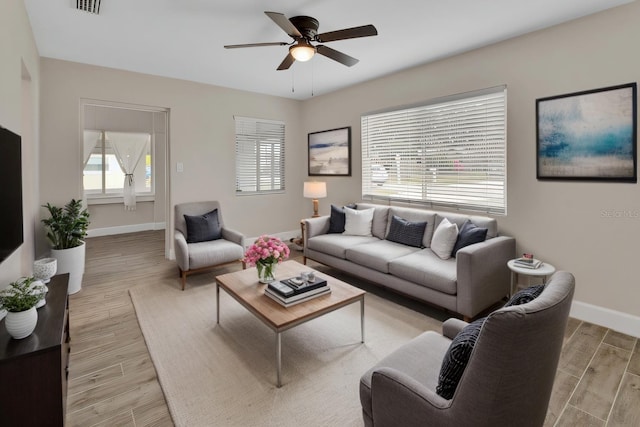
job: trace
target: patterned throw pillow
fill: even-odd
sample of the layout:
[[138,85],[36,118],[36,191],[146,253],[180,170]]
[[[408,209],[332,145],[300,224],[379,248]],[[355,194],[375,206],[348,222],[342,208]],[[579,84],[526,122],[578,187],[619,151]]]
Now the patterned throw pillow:
[[[345,218],[344,207],[334,206],[336,205],[331,205],[331,212],[329,220],[329,229],[328,233],[343,233],[345,225]],[[350,204],[345,206],[352,209],[356,209],[356,204]]]
[[184,214],[187,230],[187,235],[186,237],[187,243],[194,243],[219,239],[221,238],[221,228],[218,216],[218,209],[215,209],[205,214],[192,216]]
[[389,232],[386,237],[387,240],[419,248],[422,247],[422,242],[427,223],[428,222],[411,222],[393,214],[390,226]]
[[461,330],[458,334],[452,341],[448,350],[444,357],[440,371],[438,384],[436,388],[436,393],[447,400],[452,398],[459,382],[468,363],[469,359],[478,337],[483,323],[486,317],[477,320],[471,323]]
[[466,220],[459,231],[457,239],[455,244],[453,248],[451,256],[455,257],[458,251],[463,248],[469,245],[485,241],[488,230],[487,228],[478,227],[469,220]]
[[510,299],[505,305],[504,307],[519,305],[528,303],[536,298],[541,294],[544,289],[544,285],[536,285],[521,290],[514,294]]

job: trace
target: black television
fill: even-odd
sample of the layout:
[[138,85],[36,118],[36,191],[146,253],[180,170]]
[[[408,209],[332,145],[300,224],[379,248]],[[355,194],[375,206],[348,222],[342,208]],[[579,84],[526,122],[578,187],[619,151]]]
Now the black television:
[[0,243],[0,263],[10,256],[23,242],[24,238],[23,231],[22,172],[21,137],[0,125]]

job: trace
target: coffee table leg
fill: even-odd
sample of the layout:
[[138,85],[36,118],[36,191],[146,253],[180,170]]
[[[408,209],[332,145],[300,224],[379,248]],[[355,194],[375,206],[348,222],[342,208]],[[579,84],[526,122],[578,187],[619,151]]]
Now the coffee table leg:
[[217,324],[219,324],[220,310],[220,303],[219,286],[217,282],[216,283],[216,308]]
[[281,332],[276,332],[276,363],[277,383],[277,387],[280,388],[281,386]]
[[364,297],[362,297],[361,302],[361,343],[364,343],[365,341],[364,318],[364,313],[365,307],[364,302]]

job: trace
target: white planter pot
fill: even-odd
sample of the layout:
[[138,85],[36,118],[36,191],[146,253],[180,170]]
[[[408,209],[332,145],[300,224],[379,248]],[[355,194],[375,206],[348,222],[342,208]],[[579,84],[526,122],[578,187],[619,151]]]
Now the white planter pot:
[[34,330],[37,324],[38,316],[36,308],[32,307],[31,309],[20,312],[8,312],[5,319],[5,325],[8,332],[14,339],[21,339],[30,335]]
[[57,274],[69,273],[69,281],[68,294],[73,294],[81,290],[82,281],[85,265],[85,253],[86,249],[84,241],[81,245],[73,248],[60,250],[54,249],[51,250],[51,256],[57,259]]

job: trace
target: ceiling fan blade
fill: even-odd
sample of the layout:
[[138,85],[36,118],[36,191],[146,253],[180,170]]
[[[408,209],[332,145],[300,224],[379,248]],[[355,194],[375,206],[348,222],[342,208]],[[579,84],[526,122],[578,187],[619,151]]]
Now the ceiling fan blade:
[[377,29],[372,25],[367,25],[340,30],[339,30],[318,34],[315,39],[321,43],[334,41],[355,38],[363,37],[374,36],[378,34]]
[[351,67],[359,62],[359,60],[343,53],[323,45],[318,45],[316,48],[317,53],[339,62],[344,65]]
[[277,69],[278,70],[285,70],[289,69],[291,65],[295,62],[295,58],[289,53],[282,62]]
[[269,12],[265,11],[264,13],[268,16],[282,29],[290,36],[294,38],[299,37],[303,37],[299,30],[295,27],[287,17],[281,13],[273,12]]
[[244,48],[249,47],[253,47],[274,46],[282,46],[287,45],[290,43],[282,42],[267,42],[263,43],[257,43],[245,44],[225,45],[224,48],[227,49]]

